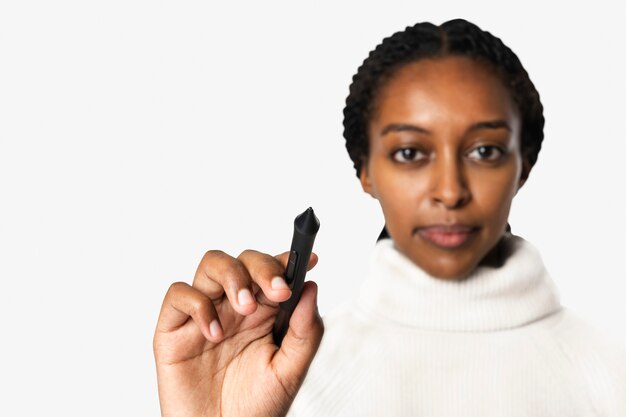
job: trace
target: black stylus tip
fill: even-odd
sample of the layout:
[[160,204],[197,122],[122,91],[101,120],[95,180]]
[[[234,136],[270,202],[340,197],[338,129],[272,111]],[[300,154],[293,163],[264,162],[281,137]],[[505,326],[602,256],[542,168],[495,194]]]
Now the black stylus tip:
[[319,219],[315,215],[313,210],[310,206],[309,208],[299,215],[298,215],[294,221],[294,226],[300,233],[307,234],[316,234],[319,229],[320,225]]

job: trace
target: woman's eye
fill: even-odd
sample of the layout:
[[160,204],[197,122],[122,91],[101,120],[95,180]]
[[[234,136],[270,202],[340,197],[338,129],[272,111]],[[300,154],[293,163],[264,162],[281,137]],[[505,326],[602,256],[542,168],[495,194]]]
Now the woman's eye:
[[495,161],[499,159],[504,155],[504,151],[498,147],[494,146],[484,145],[485,146],[480,146],[474,149],[469,155],[477,155],[476,159],[490,161]]
[[413,162],[422,158],[416,158],[417,155],[423,155],[422,152],[415,148],[403,148],[399,149],[392,154],[393,159],[398,162]]

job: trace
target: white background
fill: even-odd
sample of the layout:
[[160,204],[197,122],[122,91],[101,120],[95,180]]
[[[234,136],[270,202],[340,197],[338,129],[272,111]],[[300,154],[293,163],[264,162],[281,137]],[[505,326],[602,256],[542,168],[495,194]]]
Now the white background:
[[352,76],[370,50],[386,36],[422,20],[438,24],[462,16],[503,39],[518,55],[540,93],[546,112],[545,142],[531,177],[514,201],[510,221],[513,231],[538,247],[567,307],[625,342],[626,227],[624,197],[626,139],[623,132],[626,65],[623,49],[626,32],[617,4],[597,0],[590,9],[569,4],[566,11],[548,2],[395,2],[172,2],[127,0],[121,1],[2,1],[0,13],[0,416],[153,416],[159,414],[151,340],[161,301],[171,282],[190,281],[205,250],[219,248],[235,256],[248,247],[275,254],[289,249],[295,216],[311,205],[322,223],[314,246],[320,263],[307,277],[319,283],[319,302],[322,315],[353,294],[365,274],[369,254],[384,223],[378,203],[361,190],[342,138],[342,110]]

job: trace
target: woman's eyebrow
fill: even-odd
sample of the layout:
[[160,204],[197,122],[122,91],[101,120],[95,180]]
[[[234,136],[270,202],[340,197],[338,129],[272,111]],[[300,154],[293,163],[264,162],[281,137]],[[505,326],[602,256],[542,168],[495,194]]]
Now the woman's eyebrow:
[[390,132],[410,131],[414,131],[427,134],[431,134],[431,132],[421,127],[415,125],[395,123],[393,123],[384,127],[381,131],[380,136],[383,136]]
[[485,128],[498,129],[503,128],[510,132],[511,132],[511,128],[508,123],[504,120],[498,120],[486,121],[478,122],[473,124],[468,128],[466,132],[472,131]]
[[[397,123],[393,123],[384,127],[381,131],[380,136],[383,136],[389,132],[412,131],[418,132],[426,134],[432,134],[429,130],[416,125]],[[508,123],[504,120],[498,119],[500,120],[483,121],[475,123],[468,127],[465,133],[472,131],[487,128],[494,129],[498,129],[503,128],[510,132],[511,128]]]

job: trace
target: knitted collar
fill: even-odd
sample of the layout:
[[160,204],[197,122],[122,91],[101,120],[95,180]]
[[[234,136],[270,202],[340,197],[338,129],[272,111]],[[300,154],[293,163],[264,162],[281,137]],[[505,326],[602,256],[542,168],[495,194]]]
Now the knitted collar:
[[468,278],[462,281],[446,281],[432,277],[395,248],[391,238],[379,240],[372,251],[369,274],[361,287],[356,301],[359,306],[375,316],[403,325],[432,330],[451,331],[491,331],[518,327],[537,320],[561,309],[559,294],[546,269],[538,251],[532,244],[520,237],[507,232],[503,237],[503,244],[505,259],[502,265],[498,267],[481,265],[476,268]]

